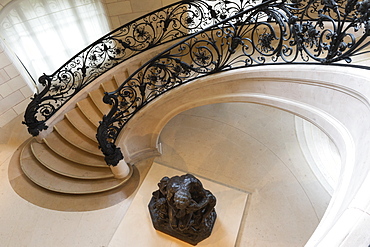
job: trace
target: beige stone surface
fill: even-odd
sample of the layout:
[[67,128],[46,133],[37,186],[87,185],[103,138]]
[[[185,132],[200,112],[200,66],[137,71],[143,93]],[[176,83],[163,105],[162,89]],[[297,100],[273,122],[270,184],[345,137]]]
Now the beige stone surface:
[[[168,247],[193,246],[184,242],[155,230],[152,224],[149,212],[147,206],[151,198],[151,193],[158,189],[157,184],[164,176],[172,177],[172,176],[185,174],[184,172],[154,163],[152,166],[126,214],[109,244],[109,247],[130,246],[137,247],[141,246],[150,247]],[[224,185],[219,184],[203,178],[198,177],[201,181],[205,189],[210,190],[217,199],[216,209],[217,217],[211,236],[197,244],[197,246],[222,247],[234,246],[248,196],[246,192],[240,191]]]
[[51,191],[72,194],[91,194],[98,193],[104,191],[108,191],[118,187],[127,181],[122,180],[118,180],[113,178],[107,178],[94,180],[84,179],[79,179],[67,177],[63,175],[57,174],[46,167],[40,163],[38,161],[31,151],[31,146],[27,145],[22,151],[20,157],[20,161],[22,170],[25,175],[36,184]]
[[79,108],[84,115],[97,127],[98,127],[99,123],[101,120],[103,116],[103,115],[95,105],[92,100],[91,98],[85,98],[77,103],[78,108]]
[[7,82],[13,91],[19,90],[20,89],[25,86],[26,86],[26,84],[22,77],[20,75],[16,75],[18,76],[12,78],[9,82]]
[[33,95],[33,91],[31,90],[29,86],[25,86],[20,89],[21,93],[25,96],[24,97],[28,99]]
[[37,141],[33,140],[30,144],[33,154],[38,161],[38,162],[42,164],[49,169],[56,173],[70,177],[86,179],[94,179],[114,177],[110,170],[109,166],[103,167],[95,167],[87,166],[78,164],[62,157],[51,151],[46,145],[42,143],[38,143]]
[[[325,209],[325,203],[316,199],[325,196],[318,193],[321,189],[315,185],[310,174],[302,170],[304,159],[294,142],[293,127],[293,116],[282,111],[267,107],[253,105],[244,109],[249,104],[242,104],[238,107],[231,107],[227,104],[218,104],[193,109],[173,119],[162,132],[163,156],[159,160],[184,171],[192,171],[197,175],[201,174],[205,177],[214,178],[247,188],[251,193],[236,246],[262,246],[270,244],[270,246],[301,246],[309,234],[317,223]],[[1,146],[0,194],[1,200],[8,203],[0,204],[0,220],[7,226],[1,228],[0,241],[10,246],[44,246],[108,246],[129,205],[120,203],[106,209],[102,209],[91,212],[68,213],[44,209],[29,203],[15,194],[8,182],[7,165],[13,152],[28,136],[24,127],[18,122],[14,122],[1,132],[1,141],[6,144]],[[45,195],[38,196],[34,202],[47,200]],[[79,199],[68,201],[83,206],[83,202]],[[238,180],[231,178],[233,174],[238,176]],[[246,157],[251,157],[250,161],[246,162]],[[283,242],[282,237],[291,242]],[[27,191],[28,186],[20,188]],[[60,203],[64,200],[53,200]],[[18,239],[19,234],[24,238]]]
[[135,12],[152,11],[161,7],[162,7],[162,1],[160,0],[143,0],[139,1],[131,0],[132,11]]
[[14,92],[8,83],[5,83],[1,85],[0,88],[0,95],[4,98],[9,95],[13,92]]
[[173,3],[177,2],[177,0],[162,0],[162,5],[165,6],[166,6]]
[[91,123],[80,110],[79,108],[74,108],[65,115],[67,119],[71,122],[72,125],[87,137],[91,140],[97,142],[95,135],[96,135],[96,130],[97,130],[96,126]]
[[72,145],[72,148],[78,148],[89,153],[99,156],[104,156],[101,151],[102,150],[99,150],[97,142],[92,140],[87,137],[82,133],[75,128],[67,119],[64,119],[54,126],[54,131],[57,131],[60,136],[61,136]]
[[0,54],[0,68],[3,68],[11,64],[11,62],[9,58],[6,54],[7,53],[3,52],[1,53]]
[[18,183],[18,189],[23,190],[28,201],[24,199],[15,192],[11,185],[22,179],[13,167],[9,167],[13,154],[21,144],[29,138],[26,128],[21,123],[20,116],[0,129],[0,202],[0,240],[1,246],[11,247],[16,246],[39,247],[49,246],[62,247],[67,246],[74,247],[107,246],[117,227],[130,204],[136,189],[147,172],[151,162],[138,164],[135,178],[127,188],[114,192],[118,195],[113,199],[107,194],[89,197],[67,197],[60,194],[50,194],[33,187],[31,183]]
[[25,111],[27,107],[30,102],[30,99],[28,98],[26,98],[18,104],[13,107],[14,111],[18,114],[16,115],[22,115]]
[[19,75],[19,73],[16,67],[12,64],[9,65],[4,68],[4,69],[9,76],[9,77],[13,78]]
[[155,161],[171,167],[196,174],[200,176],[250,192],[246,213],[240,233],[237,246],[303,246],[307,241],[323,216],[331,198],[313,174],[301,151],[295,132],[295,118],[293,114],[269,107],[261,105],[241,103],[224,103],[198,107],[181,113],[171,120],[161,132],[160,141],[162,145],[163,154]]
[[[325,66],[320,65],[310,66],[291,65],[281,66],[270,65],[230,71],[201,78],[174,89],[153,101],[134,116],[125,126],[118,139],[127,162],[135,162],[143,158],[153,156],[158,149],[158,138],[161,131],[168,121],[181,112],[202,105],[227,102],[246,102],[272,106],[302,116],[325,132],[333,141],[337,147],[341,157],[341,172],[339,181],[328,207],[320,223],[308,241],[308,246],[337,246],[346,239],[347,234],[341,234],[341,238],[335,237],[339,232],[351,234],[351,229],[355,227],[357,220],[366,218],[370,197],[365,191],[366,185],[370,176],[370,169],[367,151],[370,130],[370,110],[369,106],[370,90],[368,86],[370,76],[369,71],[345,67]],[[345,223],[348,216],[343,212],[350,212],[354,205],[364,213],[355,215],[351,222]],[[272,139],[273,144],[277,139]]]
[[[288,210],[304,212],[304,217],[312,210],[311,205],[300,199],[300,188],[291,184],[292,176],[281,171],[278,167],[282,159],[291,165],[288,160],[291,155],[285,156],[286,145],[279,145],[279,138],[272,138],[273,130],[281,129],[280,134],[289,136],[285,130],[289,125],[287,119],[292,119],[291,115],[273,109],[261,107],[250,107],[247,112],[244,107],[236,107],[232,113],[229,106],[220,104],[196,109],[180,115],[170,123],[163,132],[163,158],[160,162],[171,161],[170,165],[176,166],[180,163],[179,169],[205,175],[212,174],[212,165],[216,165],[213,174],[220,174],[209,178],[218,178],[222,180],[223,175],[231,174],[227,169],[236,169],[243,172],[238,176],[247,176],[244,180],[239,177],[239,187],[249,181],[250,185],[266,184],[265,189],[251,194],[236,246],[245,246],[245,240],[254,233],[257,240],[262,233],[273,231],[275,235],[284,231],[276,231],[268,228],[271,221],[268,217],[279,220],[285,215],[292,216]],[[107,246],[116,232],[121,221],[133,198],[129,196],[122,202],[108,208],[83,213],[87,197],[79,198],[51,197],[47,194],[37,193],[29,184],[19,183],[18,189],[22,190],[33,199],[23,195],[33,203],[41,203],[42,207],[31,204],[17,195],[10,186],[7,174],[9,160],[14,151],[29,136],[19,119],[1,131],[0,138],[5,145],[1,145],[0,156],[1,160],[0,181],[0,200],[7,202],[0,205],[0,217],[3,227],[0,232],[0,241],[8,243],[8,246],[40,246]],[[246,169],[239,170],[244,152],[246,156],[263,157],[270,148],[283,157],[278,158],[273,155],[268,156],[250,172]],[[248,133],[257,135],[266,132],[267,146],[254,154],[252,150],[259,150],[259,143],[250,139],[245,140],[245,132],[249,129]],[[62,205],[78,208],[79,212],[60,212]],[[91,198],[91,203],[96,203],[97,207],[105,205],[96,198]],[[146,175],[145,170],[138,164],[141,179]],[[296,226],[297,222],[292,218],[285,223]],[[209,148],[215,148],[214,157],[208,153]],[[258,182],[257,173],[261,176],[265,174],[266,178]],[[260,232],[254,232],[253,226],[258,223]],[[289,183],[285,186],[278,187],[286,178]],[[266,167],[269,163],[274,168],[266,173]],[[307,223],[303,217],[298,222],[302,226]],[[230,148],[221,152],[223,143]],[[175,145],[178,151],[168,149],[171,145]],[[301,162],[303,157],[295,157],[295,161]],[[268,224],[262,225],[261,219],[267,220]],[[288,226],[279,223],[277,229]],[[298,209],[291,203],[297,200]],[[318,222],[315,215],[311,222]],[[299,154],[298,150],[292,149],[293,153]],[[280,196],[274,196],[273,192],[280,193]],[[272,187],[267,186],[270,178]],[[264,172],[258,173],[258,166]],[[222,170],[221,162],[226,162]],[[258,211],[259,207],[263,207],[264,211]],[[268,195],[264,204],[262,199]],[[47,206],[54,210],[42,208]],[[221,135],[227,134],[228,139]],[[206,138],[209,142],[202,143]],[[285,122],[286,128],[281,128]],[[232,226],[239,228],[239,224]],[[245,128],[242,132],[241,125]],[[142,206],[147,205],[147,200]],[[235,208],[230,205],[230,210]],[[232,126],[238,123],[238,127]],[[317,201],[311,200],[317,205]],[[295,232],[303,230],[299,228]],[[22,238],[16,238],[21,234]],[[312,189],[318,191],[314,186]],[[275,208],[281,206],[286,208]],[[233,185],[238,184],[234,181]],[[255,240],[259,243],[264,242]]]
[[[22,115],[25,109],[26,102],[30,100],[27,99],[31,96],[30,89],[26,90],[23,88],[28,87],[24,79],[21,77],[19,72],[12,63],[4,49],[0,43],[0,127],[4,126],[12,120],[19,115]],[[3,1],[4,5],[11,1]]]
[[0,117],[1,117],[3,113],[14,107],[16,105],[23,101],[25,98],[22,93],[18,90],[18,91],[13,92],[2,99],[0,103]]
[[122,25],[142,16],[148,13],[146,12],[134,12],[132,13],[128,13],[124,15],[119,16],[115,17],[118,19],[116,20],[111,19],[113,24],[113,21],[118,22],[119,25]]
[[6,69],[0,69],[0,85],[4,84],[6,81],[10,80],[10,78],[8,74],[5,70]]
[[[347,169],[344,169],[342,175],[344,183],[340,188],[342,192],[335,195],[335,199],[340,200],[344,198],[349,198],[342,201],[351,201],[353,197],[347,195],[353,195],[358,192],[359,184],[354,187],[347,187],[351,181],[361,181],[366,180],[366,175],[368,171],[368,163],[366,159],[368,143],[368,129],[366,123],[368,123],[367,113],[368,109],[359,103],[353,103],[357,100],[365,105],[368,104],[367,96],[369,92],[368,87],[364,83],[369,76],[361,77],[361,73],[358,73],[358,79],[342,80],[350,73],[344,68],[341,72],[334,75],[330,73],[327,74],[332,83],[338,83],[335,88],[331,83],[322,83],[320,76],[324,77],[322,71],[314,66],[313,69],[305,74],[301,74],[300,77],[310,78],[304,83],[311,84],[311,88],[303,83],[296,87],[286,87],[286,90],[282,90],[281,84],[275,83],[279,80],[273,80],[268,83],[252,84],[251,87],[245,88],[233,85],[232,90],[256,90],[258,92],[266,92],[274,96],[278,95],[281,93],[285,96],[290,94],[294,96],[294,100],[299,101],[302,99],[310,98],[317,103],[317,107],[323,111],[331,112],[335,112],[335,117],[341,120],[347,127],[342,129],[351,131],[356,141],[355,146],[360,148],[355,152],[362,155],[356,156],[357,161],[355,170],[351,162]],[[7,225],[9,229],[0,229],[0,236],[2,243],[19,245],[17,237],[21,235],[24,236],[24,243],[30,243],[29,246],[37,246],[37,239],[46,238],[44,243],[57,247],[59,243],[71,246],[74,244],[89,244],[80,240],[76,240],[76,242],[65,240],[62,236],[74,236],[72,231],[65,230],[46,222],[46,219],[38,219],[38,217],[46,217],[54,215],[49,212],[43,213],[36,210],[28,203],[23,204],[10,196],[9,194],[14,196],[8,186],[2,184],[0,191],[5,191],[4,188],[8,189],[3,197],[4,201],[9,201],[10,205],[16,204],[15,209],[19,209],[15,215],[10,214],[4,217],[1,213],[1,220],[6,219],[4,225]],[[325,219],[329,222],[334,222],[338,221],[342,225],[348,225],[348,229],[342,231],[353,232],[349,227],[353,225],[359,226],[366,226],[367,221],[363,218],[357,222],[353,223],[353,220],[357,220],[362,216],[368,217],[369,213],[368,198],[366,188],[370,187],[365,184],[361,189],[350,206],[349,204],[335,206],[333,203],[330,207],[334,213]],[[4,125],[18,114],[11,108],[0,115],[0,126]],[[326,234],[332,226],[331,223],[319,229],[317,236],[314,236],[314,242],[310,243],[314,246],[316,242],[321,240],[322,236]],[[275,144],[279,139],[272,135],[267,138],[266,143],[275,147],[275,149],[280,148],[284,148],[294,150],[289,144],[285,147]],[[346,238],[345,242],[349,247],[354,241],[364,243],[369,239],[358,233],[357,238],[353,237]],[[2,146],[0,161],[4,161],[11,154],[9,147],[13,147],[13,144]],[[229,157],[223,157],[215,152],[214,155],[219,159],[218,163],[217,171],[221,172],[225,171],[225,175],[230,176],[224,168],[219,165],[221,161],[231,161]],[[333,228],[327,241],[323,246],[326,247],[334,243],[329,241],[333,239],[343,240],[336,235],[338,228]],[[36,230],[29,230],[34,227],[31,222],[27,222],[20,223],[15,226],[13,221],[20,222],[22,218],[28,218],[34,221],[36,226]],[[285,76],[285,71],[281,72],[279,67],[274,73],[274,77],[284,80]],[[343,216],[340,221],[335,218],[335,212],[344,212],[340,209],[346,209],[350,207]],[[53,233],[60,229],[61,236],[57,236],[55,242],[49,239],[44,236],[52,238]],[[312,115],[306,116],[319,124],[323,123],[322,119]],[[40,227],[51,226],[52,230],[48,229],[45,233],[43,230],[37,230],[37,226]],[[67,227],[75,218],[67,216],[69,222],[61,225]],[[258,182],[252,175],[249,179],[253,185],[258,184]],[[351,161],[351,157],[343,151],[343,159]],[[5,139],[11,134],[1,132],[1,139]],[[240,150],[236,149],[230,154],[244,154]],[[239,140],[239,135],[230,132],[230,136]],[[289,159],[289,155],[282,153],[283,160]],[[107,0],[104,2],[111,3],[119,2],[118,0]],[[0,8],[9,1],[3,0],[0,3]],[[345,92],[346,96],[338,97],[339,92]],[[297,104],[291,107],[293,110],[302,106]],[[368,60],[360,60],[364,65],[368,65]],[[211,175],[213,170],[202,169]],[[210,147],[203,147],[207,152],[211,152]],[[92,232],[80,233],[86,237]],[[326,72],[334,72],[336,69],[330,68]],[[3,171],[1,174],[1,183],[5,183],[3,178]],[[10,238],[8,233],[14,231],[14,235]],[[22,130],[21,133],[25,130],[18,127],[13,127],[17,130]],[[333,126],[323,125],[324,128],[328,129]],[[319,88],[319,90],[309,92],[313,88]],[[293,66],[290,71],[295,71],[297,67]],[[21,219],[18,212],[27,212],[22,214]],[[116,18],[116,22],[120,19],[114,15],[112,18]],[[244,144],[253,146],[253,142]],[[87,229],[94,228],[87,224]],[[94,218],[94,216],[88,216],[89,220]],[[312,185],[313,192],[317,188]],[[4,215],[10,211],[4,210]],[[4,103],[0,101],[0,108]],[[197,149],[195,154],[201,153]],[[252,156],[255,153],[246,153]],[[3,205],[5,207],[11,208],[11,206]],[[256,155],[261,154],[261,152],[256,152]],[[56,220],[64,221],[57,217]],[[78,215],[76,219],[82,219]],[[338,145],[345,146],[339,142]],[[165,0],[161,3],[169,2]],[[327,88],[335,89],[331,91]],[[39,222],[47,224],[37,224]],[[330,121],[335,120],[331,117]],[[0,166],[4,167],[3,162]],[[251,97],[252,101],[256,99]],[[264,132],[261,130],[255,132]],[[154,144],[157,138],[154,138]],[[267,100],[264,102],[271,103]],[[262,72],[260,76],[264,76]],[[346,111],[343,109],[351,109]],[[97,217],[101,217],[97,213]],[[308,103],[305,100],[304,104]],[[187,144],[187,147],[192,146]],[[230,146],[235,148],[235,145]],[[266,244],[269,244],[267,239]],[[356,244],[356,247],[361,245]],[[216,147],[218,145],[212,144]],[[264,171],[260,173],[265,174]],[[321,213],[323,209],[321,206]],[[222,150],[221,148],[216,150]],[[335,244],[333,246],[339,246]],[[353,173],[353,178],[351,177]],[[38,234],[32,235],[34,233]]]
[[132,10],[131,6],[130,1],[120,1],[122,2],[118,2],[108,3],[107,5],[108,15],[111,16],[123,15],[124,14],[131,13],[132,11]]
[[73,146],[59,134],[55,131],[46,136],[48,137],[44,139],[45,144],[52,150],[56,153],[63,157],[68,159],[74,162],[84,165],[99,167],[106,167],[106,164],[104,160],[103,156],[90,153],[86,152],[82,149]]
[[13,0],[0,0],[0,9],[10,2]]
[[142,1],[134,0],[105,0],[101,2],[106,10],[107,14],[110,24],[112,30],[121,26],[133,20],[150,12],[173,3],[179,2],[175,0],[140,0]]
[[10,109],[6,111],[0,116],[0,127],[5,126],[7,124],[13,119],[17,117],[17,113],[12,109]]

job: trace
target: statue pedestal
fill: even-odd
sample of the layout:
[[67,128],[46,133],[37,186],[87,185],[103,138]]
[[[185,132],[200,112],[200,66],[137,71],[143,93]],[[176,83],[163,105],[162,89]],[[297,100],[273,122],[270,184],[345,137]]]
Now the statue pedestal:
[[[148,208],[148,204],[152,197],[152,192],[157,188],[157,183],[165,176],[171,177],[177,175],[181,175],[185,173],[183,172],[154,163],[151,168],[134,198],[130,206],[117,229],[108,247],[134,246],[157,247],[190,247],[192,245],[163,233],[154,229],[150,214]],[[235,246],[237,236],[246,204],[248,194],[246,193],[199,177],[204,187],[212,192],[217,199],[217,203],[215,208],[217,213],[217,218],[210,236],[196,245],[198,247],[216,247]]]

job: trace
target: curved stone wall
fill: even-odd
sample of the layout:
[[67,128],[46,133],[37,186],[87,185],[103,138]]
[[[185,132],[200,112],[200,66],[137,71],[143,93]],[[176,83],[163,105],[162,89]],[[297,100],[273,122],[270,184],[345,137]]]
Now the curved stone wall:
[[158,154],[157,146],[159,134],[168,121],[182,111],[202,105],[225,102],[245,102],[262,104],[279,108],[299,116],[313,123],[327,134],[337,146],[342,160],[340,177],[327,210],[323,218],[308,242],[306,246],[345,246],[349,243],[353,246],[360,246],[370,241],[370,237],[363,227],[370,224],[370,193],[366,193],[370,185],[370,160],[368,156],[370,128],[370,109],[369,105],[370,89],[370,71],[351,68],[316,65],[308,66],[287,65],[283,66],[269,66],[230,71],[199,79],[168,92],[145,107],[127,124],[119,137],[118,142],[124,153],[126,161],[133,163],[151,156]]
[[[160,139],[162,154],[155,162],[181,171],[244,191],[249,193],[248,200],[240,227],[236,246],[249,246],[268,247],[275,246],[292,247],[303,246],[308,240],[316,228],[323,216],[331,198],[330,194],[325,190],[313,173],[301,150],[295,127],[295,115],[275,108],[258,104],[244,103],[219,103],[193,108],[177,115],[169,121],[161,132]],[[233,204],[232,199],[228,204]]]
[[317,178],[324,187],[329,194],[332,195],[336,186],[337,186],[340,173],[340,157],[337,149],[335,145],[327,135],[314,125],[296,116],[295,120],[295,124],[296,134],[299,141],[299,146],[300,146],[305,157],[312,170]]

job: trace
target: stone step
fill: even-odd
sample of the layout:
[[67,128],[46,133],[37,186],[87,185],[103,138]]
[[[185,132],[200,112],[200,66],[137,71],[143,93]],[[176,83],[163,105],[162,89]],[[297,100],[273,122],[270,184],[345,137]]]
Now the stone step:
[[97,128],[104,115],[109,113],[111,106],[103,103],[104,92],[111,92],[116,90],[120,84],[128,78],[130,73],[134,72],[140,65],[135,61],[128,66],[116,71],[114,76],[100,85],[99,88],[88,93],[88,97],[78,102],[75,108],[66,113],[63,120],[54,125],[54,131],[49,134],[43,139],[43,143],[32,140],[28,143],[22,151],[21,158],[21,167],[26,176],[37,185],[51,191],[72,194],[89,194],[112,190],[123,184],[132,176],[133,169],[130,165],[130,173],[125,179],[121,180],[115,178],[111,170],[106,164],[104,160],[104,156],[98,147],[98,143],[96,137]]
[[98,147],[98,144],[87,137],[77,130],[68,120],[69,119],[63,119],[63,120],[57,123],[54,127],[54,128],[58,133],[61,136],[71,144],[78,148],[79,148],[87,152],[100,156],[104,156]]
[[22,170],[28,178],[36,184],[48,190],[57,192],[61,193],[76,194],[88,194],[97,193],[110,190],[115,188],[123,184],[126,180],[120,180],[112,178],[104,179],[91,180],[85,179],[79,179],[71,178],[64,176],[58,174],[48,169],[40,163],[32,153],[31,147],[28,143],[22,151],[20,161]]
[[98,167],[105,167],[107,166],[102,156],[95,155],[84,151],[73,146],[56,132],[52,131],[47,137],[43,139],[46,145],[56,153],[61,156],[71,161],[84,165]]
[[95,105],[89,97],[78,102],[77,105],[78,107],[81,111],[86,117],[88,119],[97,127],[99,126],[99,121],[101,121],[103,116],[103,115]]
[[111,170],[108,166],[104,167],[94,167],[82,165],[71,161],[62,157],[53,151],[45,144],[39,143],[35,140],[32,140],[30,143],[31,149],[33,154],[38,161],[47,168],[54,172],[64,176],[75,178],[84,179],[95,179],[112,178],[113,176]]
[[127,69],[125,67],[125,69],[114,75],[115,80],[117,87],[117,88],[129,77],[129,73]]
[[91,140],[97,143],[96,135],[97,129],[97,127],[91,123],[81,111],[79,108],[75,108],[65,114],[65,116],[74,127],[83,134]]
[[109,104],[105,104],[103,101],[104,94],[104,90],[101,88],[99,88],[89,93],[89,95],[91,99],[99,110],[100,110],[101,113],[105,115],[110,111],[111,107]]
[[141,63],[136,63],[130,64],[130,65],[125,67],[125,70],[119,73],[117,73],[114,77],[117,85],[117,89],[123,82],[125,82],[128,77],[134,73],[138,69],[141,67],[142,63],[140,62]]
[[101,84],[102,87],[105,92],[112,92],[116,90],[118,88],[116,80],[113,77],[112,79],[105,82]]

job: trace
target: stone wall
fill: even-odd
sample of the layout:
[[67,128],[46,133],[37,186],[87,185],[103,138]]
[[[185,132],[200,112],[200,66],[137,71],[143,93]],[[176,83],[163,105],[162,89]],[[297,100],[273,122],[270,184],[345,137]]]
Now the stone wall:
[[0,127],[2,127],[16,117],[24,112],[27,106],[30,101],[30,96],[32,95],[32,91],[9,58],[1,45],[0,46]]
[[7,4],[13,0],[0,0],[0,10]]
[[178,1],[179,0],[101,0],[105,8],[109,21],[111,29],[115,29],[124,24],[145,14],[162,7]]

